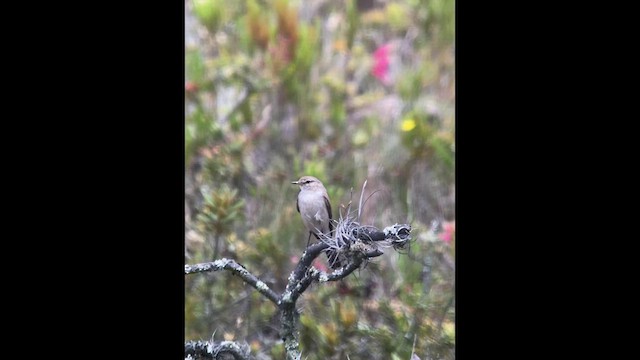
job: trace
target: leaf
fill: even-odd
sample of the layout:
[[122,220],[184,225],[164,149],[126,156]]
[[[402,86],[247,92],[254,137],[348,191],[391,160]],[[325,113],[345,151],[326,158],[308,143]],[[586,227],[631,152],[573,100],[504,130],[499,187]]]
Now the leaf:
[[219,24],[221,16],[221,4],[220,0],[193,0],[194,12],[201,23],[206,26],[209,30],[214,31],[216,30]]
[[191,81],[199,85],[200,85],[204,82],[206,69],[200,52],[196,50],[186,52],[185,57],[186,79]]

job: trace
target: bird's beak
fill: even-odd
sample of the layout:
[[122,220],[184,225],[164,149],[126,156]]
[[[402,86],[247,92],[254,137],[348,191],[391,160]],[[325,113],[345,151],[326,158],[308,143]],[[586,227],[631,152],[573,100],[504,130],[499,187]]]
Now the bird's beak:
[[296,184],[297,186],[298,182],[299,181],[294,181],[290,183],[292,184]]

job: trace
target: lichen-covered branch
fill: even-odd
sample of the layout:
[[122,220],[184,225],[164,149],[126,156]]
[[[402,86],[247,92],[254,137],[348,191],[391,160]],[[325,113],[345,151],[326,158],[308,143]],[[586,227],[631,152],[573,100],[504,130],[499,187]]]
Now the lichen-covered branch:
[[[410,235],[411,227],[407,224],[395,224],[380,230],[371,226],[362,226],[348,217],[338,220],[334,233],[321,237],[319,242],[308,247],[289,276],[287,285],[284,292],[279,296],[266,285],[242,266],[230,259],[221,259],[213,262],[190,265],[185,265],[185,275],[209,271],[228,270],[239,276],[246,282],[251,285],[277,305],[281,313],[281,323],[280,336],[284,342],[287,360],[301,360],[301,354],[299,348],[297,327],[299,314],[295,306],[297,300],[308,287],[314,282],[321,282],[336,281],[346,277],[358,269],[370,259],[384,254],[381,248],[392,247],[396,250],[404,249],[411,239]],[[337,256],[336,268],[340,264],[346,264],[329,273],[323,272],[311,266],[314,259],[328,249],[332,250]],[[185,344],[185,355],[189,346],[196,346]]]
[[[405,247],[410,240],[410,224],[395,224],[386,228],[381,231],[371,226],[361,226],[357,223],[348,219],[341,219],[337,226],[336,231],[333,235],[322,238],[320,242],[309,246],[299,261],[296,267],[289,277],[287,286],[278,304],[281,305],[287,302],[295,302],[300,294],[309,286],[312,280],[321,281],[334,281],[344,278],[357,269],[366,260],[384,254],[379,247],[392,246],[397,250]],[[323,273],[323,277],[319,272],[311,276],[310,271],[313,260],[328,248],[335,250],[341,259],[341,263],[346,265],[329,274]]]
[[[370,258],[382,255],[381,247],[392,246],[397,250],[404,248],[411,239],[410,234],[411,227],[407,224],[395,224],[386,228],[381,231],[371,226],[361,226],[348,216],[339,220],[334,233],[327,236],[321,236],[320,242],[309,247],[303,255],[294,270],[289,277],[287,287],[278,302],[281,312],[281,330],[280,335],[284,342],[288,360],[298,360],[301,356],[299,349],[297,329],[298,314],[295,308],[295,304],[300,295],[304,292],[313,281],[323,282],[340,280],[347,276],[357,269]],[[320,253],[329,248],[337,254],[338,263],[346,265],[328,274],[311,267],[311,263]]]
[[185,343],[185,358],[200,359],[217,359],[219,354],[228,353],[233,355],[236,360],[247,360],[251,359],[250,352],[250,348],[247,343],[241,344],[231,341],[214,342],[194,341],[189,341]]
[[383,253],[376,249],[370,252],[357,254],[353,257],[352,257],[350,262],[344,266],[330,273],[328,273],[319,270],[312,266],[308,269],[303,278],[299,281],[292,294],[292,298],[296,299],[301,295],[312,282],[324,282],[337,281],[343,279],[359,268],[366,261],[370,258],[379,256]]
[[281,326],[280,335],[284,342],[287,360],[298,360],[302,357],[299,351],[299,346],[296,326],[299,315],[295,308],[296,301],[302,292],[297,288],[300,284],[300,279],[302,279],[314,260],[326,249],[330,247],[327,243],[319,242],[308,247],[300,259],[293,272],[290,274],[288,283],[285,290],[279,299],[278,304],[281,311]]
[[258,291],[277,305],[279,296],[263,282],[241,265],[231,259],[222,258],[222,259],[207,263],[203,263],[192,265],[185,265],[185,275],[203,272],[224,270],[228,270],[242,278],[245,282],[254,287]]

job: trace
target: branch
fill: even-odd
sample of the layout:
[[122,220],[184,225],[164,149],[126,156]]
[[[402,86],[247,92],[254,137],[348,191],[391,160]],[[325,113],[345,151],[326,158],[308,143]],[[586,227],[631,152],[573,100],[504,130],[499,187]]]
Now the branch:
[[[283,340],[288,360],[297,360],[301,358],[296,327],[299,314],[294,307],[297,300],[313,281],[322,282],[340,280],[352,273],[370,258],[379,256],[384,253],[378,247],[385,246],[392,246],[396,249],[404,248],[411,239],[410,234],[411,227],[405,224],[389,226],[381,231],[374,227],[368,226],[362,226],[348,218],[341,218],[334,233],[329,236],[321,236],[321,241],[308,247],[294,270],[289,277],[287,287],[278,301],[278,305],[281,311],[281,330],[280,335]],[[329,274],[322,272],[311,266],[312,261],[326,249],[334,250],[340,258],[337,263],[345,265]]]
[[281,301],[289,302],[295,302],[295,299],[290,299],[291,293],[297,285],[300,279],[304,277],[304,276],[314,259],[320,255],[325,249],[329,248],[329,245],[327,243],[319,242],[308,247],[300,259],[296,267],[289,277],[288,281],[289,280]]
[[231,341],[224,341],[217,343],[213,342],[193,341],[189,341],[185,343],[185,357],[190,356],[197,359],[217,359],[219,354],[227,353],[232,354],[236,360],[246,360],[250,359],[250,352],[248,344],[241,344]]
[[224,259],[217,260],[213,262],[196,264],[194,265],[185,265],[185,275],[187,275],[201,272],[218,271],[222,269],[231,271],[234,274],[239,276],[242,280],[250,285],[278,306],[278,295],[263,282],[241,265],[231,259],[222,258]]
[[[369,259],[384,254],[380,247],[392,247],[396,250],[404,249],[411,240],[411,226],[407,224],[396,224],[386,227],[382,231],[372,226],[362,226],[356,222],[347,214],[346,218],[341,217],[333,233],[329,235],[321,235],[319,242],[308,247],[300,259],[294,270],[290,275],[284,292],[279,296],[266,285],[242,266],[233,260],[224,258],[213,262],[190,265],[185,265],[185,275],[209,271],[228,270],[239,276],[247,283],[251,285],[277,305],[281,313],[281,326],[280,335],[283,341],[288,360],[301,360],[296,326],[299,314],[295,307],[296,301],[300,296],[314,281],[319,282],[336,281],[344,278],[353,272]],[[327,250],[334,252],[339,259],[330,266],[339,268],[330,273],[322,272],[311,266],[314,259]],[[186,352],[188,348],[189,342],[185,347]],[[199,343],[195,344],[201,346],[206,346]],[[338,264],[347,264],[342,266]]]
[[287,360],[299,360],[301,356],[297,339],[296,328],[297,319],[299,315],[295,308],[295,304],[297,299],[304,290],[299,289],[300,281],[305,275],[313,260],[329,247],[327,243],[319,242],[310,246],[306,249],[293,272],[289,275],[287,287],[278,301],[278,305],[281,311],[281,328],[280,335],[284,343],[287,356]]
[[296,298],[303,293],[312,282],[327,282],[340,280],[346,277],[359,268],[361,264],[370,258],[379,256],[384,253],[376,249],[368,253],[361,253],[353,257],[347,265],[332,272],[328,273],[319,270],[312,266],[308,270],[305,275],[296,286],[293,297]]
[[[382,255],[384,253],[381,248],[388,247],[392,247],[396,250],[400,250],[406,248],[412,239],[410,235],[411,230],[411,226],[407,224],[395,224],[380,230],[372,226],[363,226],[353,220],[348,216],[345,218],[341,218],[336,227],[335,233],[331,236],[326,236],[320,239],[335,253],[335,265],[354,263],[360,264],[362,260]],[[359,261],[355,258],[361,258]]]
[[302,256],[293,272],[290,274],[288,283],[284,292],[278,301],[278,305],[281,307],[287,304],[294,304],[299,296],[304,290],[300,290],[300,281],[305,275],[310,267],[313,260],[321,254],[326,249],[330,247],[327,243],[319,242],[308,247]]

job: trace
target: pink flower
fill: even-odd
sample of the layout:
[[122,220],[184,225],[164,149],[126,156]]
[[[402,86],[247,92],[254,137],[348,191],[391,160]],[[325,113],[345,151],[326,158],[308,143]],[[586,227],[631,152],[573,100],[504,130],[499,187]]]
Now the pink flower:
[[192,93],[198,90],[198,86],[195,83],[188,81],[185,84],[185,92],[190,93]]
[[388,43],[381,46],[375,51],[373,55],[374,59],[374,65],[372,69],[372,74],[380,81],[385,85],[389,85],[391,80],[389,74],[389,53],[392,45]]
[[326,272],[328,270],[327,266],[322,263],[318,258],[316,258],[313,263],[312,265],[318,269],[318,270]]
[[439,234],[440,239],[446,243],[450,243],[455,233],[455,221],[453,222],[445,222],[443,225],[443,232]]
[[[321,271],[328,271],[328,267],[318,258],[317,258],[313,261],[312,265]],[[290,261],[292,264],[296,264],[300,261],[300,257],[296,255],[294,255],[290,257]]]

